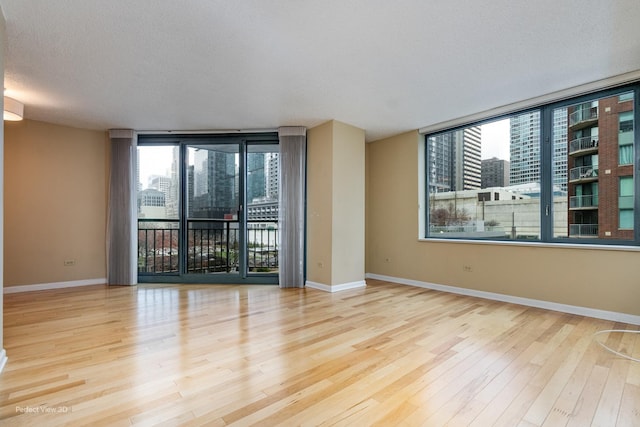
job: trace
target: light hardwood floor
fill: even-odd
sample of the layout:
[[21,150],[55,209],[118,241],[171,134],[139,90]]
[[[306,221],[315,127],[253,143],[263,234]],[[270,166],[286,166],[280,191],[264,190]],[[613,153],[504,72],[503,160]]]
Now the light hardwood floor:
[[[600,329],[639,329],[634,326],[371,280],[367,288],[331,294],[311,289],[283,290],[270,286],[141,285],[137,287],[88,287],[5,295],[4,344],[10,360],[0,376],[0,425],[60,426],[194,425],[453,426],[640,426],[640,364],[608,353],[593,341],[592,334]],[[640,358],[640,334],[612,334],[601,337],[612,347]]]

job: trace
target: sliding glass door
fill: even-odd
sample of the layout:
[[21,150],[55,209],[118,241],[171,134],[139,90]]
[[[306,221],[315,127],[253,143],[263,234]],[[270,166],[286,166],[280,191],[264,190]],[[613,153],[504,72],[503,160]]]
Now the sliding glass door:
[[239,144],[228,143],[224,144],[209,144],[187,145],[187,163],[186,173],[187,187],[185,228],[186,232],[186,274],[194,274],[227,273],[237,275],[240,271],[240,249],[241,245],[240,224],[241,217],[240,196],[240,184]]
[[[277,283],[278,263],[278,183],[279,172],[278,145],[276,136],[253,135],[249,137],[188,137],[169,143],[153,138],[141,138],[139,145],[139,281],[144,282],[229,283]],[[154,210],[146,206],[145,194],[156,195]],[[148,164],[164,167],[165,172],[150,173]],[[163,175],[168,183],[162,188],[152,183],[163,181]]]
[[267,144],[246,145],[246,236],[245,255],[247,272],[251,275],[272,274],[278,274],[279,263],[278,240],[278,218],[279,204],[278,200],[279,182],[279,149],[278,144]]

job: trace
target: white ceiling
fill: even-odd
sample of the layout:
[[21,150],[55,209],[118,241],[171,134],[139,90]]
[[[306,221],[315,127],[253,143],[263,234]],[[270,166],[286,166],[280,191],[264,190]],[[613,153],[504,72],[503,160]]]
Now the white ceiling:
[[539,0],[535,1],[355,0],[0,0],[7,26],[5,81],[7,93],[24,102],[26,118],[91,129],[132,128],[139,130],[182,130],[275,128],[281,125],[314,126],[332,118],[365,129],[369,141],[620,74],[640,70],[640,0]]

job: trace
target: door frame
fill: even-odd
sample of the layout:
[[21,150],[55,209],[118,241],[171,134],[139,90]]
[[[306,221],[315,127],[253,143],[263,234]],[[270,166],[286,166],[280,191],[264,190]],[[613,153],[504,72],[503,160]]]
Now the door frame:
[[[247,194],[246,182],[247,172],[246,164],[247,156],[247,147],[254,145],[279,145],[278,132],[257,132],[245,134],[166,134],[138,135],[138,146],[148,146],[177,145],[179,149],[179,177],[180,181],[179,210],[179,243],[178,250],[179,256],[177,273],[144,273],[138,272],[138,283],[190,283],[213,284],[278,284],[280,276],[276,273],[248,273],[247,223],[247,211],[245,202]],[[237,144],[239,157],[239,187],[238,202],[239,206],[237,219],[239,226],[239,268],[237,273],[186,273],[188,249],[188,229],[187,204],[188,168],[187,149],[190,145],[212,145],[227,144]]]

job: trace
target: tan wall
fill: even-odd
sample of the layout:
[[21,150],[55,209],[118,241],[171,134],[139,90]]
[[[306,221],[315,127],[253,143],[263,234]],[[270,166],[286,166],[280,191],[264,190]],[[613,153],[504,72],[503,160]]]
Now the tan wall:
[[[106,192],[108,144],[105,132],[79,129],[28,120],[5,124],[5,158],[4,277],[5,286],[14,286],[83,280],[106,278],[105,232],[106,226]],[[64,266],[64,260],[75,260],[75,266]]]
[[363,130],[334,120],[333,125],[333,196],[333,217],[332,224],[333,244],[332,279],[331,284],[336,285],[355,282],[364,280],[365,272],[365,226],[364,222],[365,210],[365,135]]
[[330,286],[364,281],[364,242],[365,148],[364,131],[347,124],[335,121],[330,121],[307,131],[307,281]]
[[[640,253],[636,251],[527,246],[468,243],[428,242],[418,240],[418,179],[418,148],[421,137],[416,131],[367,144],[367,223],[366,272],[370,273],[514,296],[636,315],[640,315]],[[472,266],[472,272],[463,271],[463,265]]]
[[307,135],[307,268],[306,280],[323,284],[330,284],[332,279],[331,275],[332,267],[332,192],[333,184],[332,175],[333,171],[332,158],[333,122],[327,122],[321,125],[308,130]]

